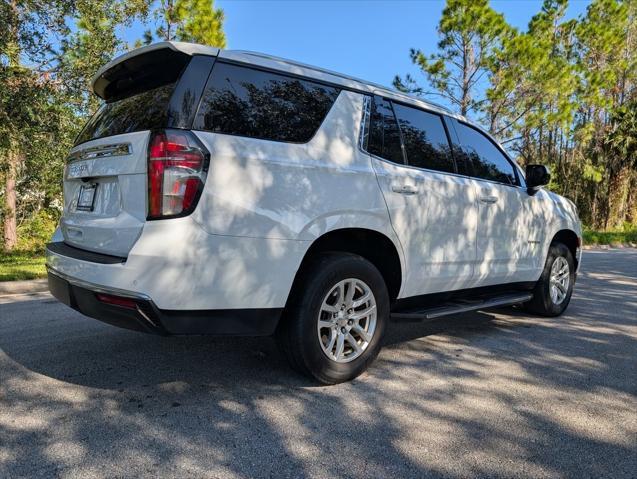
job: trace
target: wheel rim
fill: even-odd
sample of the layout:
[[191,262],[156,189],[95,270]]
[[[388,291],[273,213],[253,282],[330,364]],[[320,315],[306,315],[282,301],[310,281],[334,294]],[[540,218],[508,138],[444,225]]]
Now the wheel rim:
[[570,274],[568,262],[564,257],[561,256],[556,258],[551,268],[549,288],[552,302],[557,305],[561,304],[566,298],[568,291],[570,280]]
[[323,300],[318,317],[317,329],[319,342],[324,353],[330,359],[336,362],[341,363],[352,361],[362,355],[372,341],[376,327],[377,319],[376,300],[370,287],[363,281],[353,278],[349,278],[339,282],[332,287]]

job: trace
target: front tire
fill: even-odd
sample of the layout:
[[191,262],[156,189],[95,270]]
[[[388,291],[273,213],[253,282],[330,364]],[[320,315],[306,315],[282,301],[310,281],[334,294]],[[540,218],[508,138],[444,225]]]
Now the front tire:
[[566,309],[571,299],[575,278],[575,266],[572,254],[568,247],[562,243],[554,242],[550,246],[543,272],[534,289],[534,297],[525,305],[529,311],[544,316],[552,317],[561,315]]
[[296,285],[277,333],[279,345],[294,369],[324,384],[334,384],[350,380],[361,374],[376,357],[380,349],[380,343],[389,315],[389,297],[383,277],[374,265],[360,256],[344,253],[324,253],[317,257],[303,272]]

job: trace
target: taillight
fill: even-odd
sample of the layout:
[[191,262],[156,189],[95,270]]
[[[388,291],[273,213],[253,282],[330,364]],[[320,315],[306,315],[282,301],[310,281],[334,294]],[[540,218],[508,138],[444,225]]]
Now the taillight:
[[148,219],[154,219],[183,216],[192,212],[196,205],[204,185],[207,173],[209,155],[206,149],[191,132],[179,130],[165,130],[152,133],[149,144],[148,163]]
[[136,301],[130,298],[119,296],[112,295],[108,294],[97,293],[96,296],[99,301],[104,303],[121,307],[129,309],[136,309],[137,305]]

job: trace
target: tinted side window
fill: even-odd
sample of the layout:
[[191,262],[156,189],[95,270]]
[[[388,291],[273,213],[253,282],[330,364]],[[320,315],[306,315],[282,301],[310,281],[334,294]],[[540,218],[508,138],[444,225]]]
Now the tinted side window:
[[393,103],[394,109],[401,131],[408,165],[446,172],[455,172],[450,147],[441,116],[399,104]]
[[311,81],[224,63],[218,61],[214,66],[200,105],[193,128],[203,130],[270,140],[302,143],[310,140],[318,129],[341,90],[336,88],[315,83]]
[[372,105],[372,109],[369,140],[368,145],[368,151],[373,154],[391,161],[398,163],[404,163],[401,145],[400,134],[394,113],[390,102],[380,97],[375,97]]
[[477,130],[465,124],[457,122],[456,129],[459,137],[460,145],[466,161],[471,162],[476,177],[508,184],[517,184],[517,182],[513,166],[496,146],[483,134]]

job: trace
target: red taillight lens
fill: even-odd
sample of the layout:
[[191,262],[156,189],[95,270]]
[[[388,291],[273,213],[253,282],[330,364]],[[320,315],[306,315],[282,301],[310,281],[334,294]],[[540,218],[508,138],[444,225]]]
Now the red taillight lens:
[[149,206],[148,219],[154,219],[187,215],[193,211],[203,188],[206,178],[208,163],[208,153],[203,146],[191,132],[175,130],[153,132],[150,140],[148,162],[148,202]]
[[136,309],[137,307],[135,300],[129,298],[107,294],[97,293],[96,296],[99,301],[104,303],[121,307],[129,309]]

